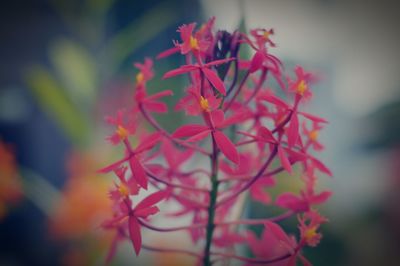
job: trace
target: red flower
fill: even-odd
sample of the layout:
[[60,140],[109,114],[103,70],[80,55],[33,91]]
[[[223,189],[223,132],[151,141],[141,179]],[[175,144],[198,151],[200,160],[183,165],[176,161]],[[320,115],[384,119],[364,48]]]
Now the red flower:
[[[315,186],[319,173],[332,174],[313,152],[321,150],[323,146],[318,139],[319,132],[327,121],[313,114],[302,112],[302,107],[311,94],[310,86],[316,79],[314,75],[296,66],[294,77],[286,76],[282,62],[268,50],[276,44],[271,40],[274,30],[257,29],[251,30],[249,36],[240,32],[214,31],[214,17],[196,31],[196,24],[181,25],[178,30],[181,40],[174,42],[175,47],[160,54],[159,58],[178,53],[184,56],[185,64],[164,74],[163,79],[185,74],[188,78],[186,88],[175,93],[182,97],[176,101],[175,111],[183,111],[201,122],[185,122],[172,133],[152,116],[152,112],[165,113],[169,111],[163,97],[172,95],[172,90],[164,90],[149,96],[146,89],[147,83],[154,75],[152,61],[147,58],[143,64],[134,64],[140,70],[136,77],[135,96],[135,109],[128,113],[119,112],[116,117],[108,121],[117,127],[110,140],[113,144],[124,143],[125,153],[122,159],[100,170],[104,172],[114,171],[118,178],[110,194],[115,206],[115,217],[103,225],[107,228],[117,229],[117,233],[110,251],[109,259],[115,251],[116,243],[128,237],[138,255],[141,247],[141,225],[152,231],[170,232],[183,230],[190,234],[193,243],[204,244],[203,253],[192,251],[146,245],[147,250],[184,253],[199,259],[199,264],[209,265],[227,259],[234,259],[247,263],[292,266],[299,260],[305,265],[311,265],[300,253],[305,246],[315,246],[322,236],[317,231],[324,218],[313,212],[311,208],[328,200],[332,193],[327,190],[317,190]],[[152,194],[133,208],[131,197],[150,187],[160,191],[168,191],[168,203],[173,202],[178,208],[164,215],[168,217],[189,216],[192,224],[168,227],[157,227],[144,219],[159,211],[155,204],[165,197],[163,192]],[[272,210],[277,207],[288,209],[285,213],[273,217],[269,216],[258,219],[234,219],[241,211],[234,208],[246,204],[245,193]],[[293,172],[294,164],[305,185],[297,194],[282,190],[275,201],[271,199],[268,188],[280,185],[273,176],[284,171]],[[299,241],[288,235],[277,223],[296,214],[300,213],[298,220],[301,237]],[[246,258],[218,247],[235,248],[233,244],[247,242],[256,258]],[[265,224],[265,229],[260,239],[250,232],[247,236],[235,231],[232,226],[245,226]],[[132,147],[129,137],[138,129],[142,129],[151,126],[155,133],[139,139],[136,148]],[[244,58],[240,52],[247,47],[254,51],[254,55]],[[276,81],[282,89],[281,95],[273,94]],[[162,145],[156,147],[162,136]],[[203,159],[208,161],[203,168]],[[236,139],[238,132],[241,139]],[[200,142],[209,137],[208,141]]]
[[277,224],[269,221],[265,223],[265,229],[262,234],[261,239],[257,239],[253,232],[248,232],[248,240],[251,250],[258,258],[262,258],[267,260],[271,260],[286,256],[287,254],[287,258],[275,261],[277,262],[268,263],[268,265],[279,266],[295,266],[297,257],[299,258],[303,265],[311,266],[311,264],[303,255],[299,253],[299,249],[296,240],[293,236],[288,236],[282,228]]
[[183,138],[188,137],[187,141],[198,141],[203,139],[209,135],[212,135],[213,138],[221,151],[228,159],[237,164],[239,161],[239,155],[234,144],[230,140],[221,130],[222,129],[227,126],[240,120],[239,116],[228,119],[224,119],[224,114],[222,110],[216,110],[211,112],[209,118],[209,126],[193,124],[187,125],[182,126],[175,131],[172,136],[178,138]]
[[200,91],[198,87],[192,87],[187,90],[187,96],[181,99],[176,106],[175,110],[179,110],[184,109],[187,114],[196,116],[204,112],[210,112],[216,110],[220,105],[222,98],[218,98],[211,92],[206,91],[205,95],[201,97]]
[[176,47],[177,45],[179,47],[182,54],[186,54],[190,52],[196,52],[203,51],[207,50],[209,43],[201,39],[199,35],[195,36],[193,36],[193,31],[196,25],[196,23],[192,23],[188,25],[183,25],[179,27],[178,31],[180,34],[182,42],[181,44],[176,43]]
[[[119,110],[117,113],[115,118],[114,118],[110,116],[106,117],[106,122],[117,127],[115,131],[111,136],[107,137],[107,141],[108,140],[114,145],[116,145],[125,140],[129,137],[127,136],[133,135],[136,131],[136,119],[132,116],[127,114],[125,110]],[[124,117],[125,117],[128,116],[128,121],[124,121]]]
[[148,183],[144,167],[140,160],[140,155],[148,150],[152,148],[157,144],[161,137],[160,133],[155,133],[150,135],[143,139],[139,145],[135,149],[131,149],[129,142],[127,145],[129,145],[127,148],[125,157],[118,161],[99,170],[100,173],[107,173],[116,169],[124,163],[129,161],[130,168],[132,172],[133,176],[136,181],[142,188],[147,189]]
[[163,102],[157,101],[159,99],[166,96],[170,96],[174,93],[170,90],[166,90],[156,93],[152,95],[148,96],[145,90],[138,90],[136,93],[135,97],[136,101],[140,104],[147,110],[159,113],[164,113],[168,111],[168,109],[167,105]]
[[156,204],[167,197],[168,193],[164,191],[158,191],[148,196],[138,203],[136,207],[132,208],[132,203],[129,198],[125,198],[123,202],[121,203],[120,208],[122,215],[117,216],[117,217],[103,223],[103,227],[109,228],[112,227],[119,228],[119,224],[126,218],[128,218],[128,225],[129,237],[133,245],[136,255],[139,255],[141,249],[142,243],[141,233],[140,226],[140,219],[144,219],[159,212],[159,210]]
[[320,240],[321,240],[322,236],[319,232],[318,234],[317,231],[322,223],[324,223],[328,221],[325,217],[321,216],[318,212],[312,210],[302,215],[304,216],[298,216],[299,224],[300,222],[299,228],[301,235],[301,241],[299,241],[303,244],[306,244],[312,247],[314,247],[319,244]]
[[198,31],[194,35],[193,33],[196,23],[192,23],[188,25],[183,25],[178,29],[182,42],[183,43],[174,42],[175,47],[169,49],[161,53],[157,57],[157,59],[163,58],[176,53],[179,51],[185,55],[191,52],[195,53],[204,52],[207,50],[213,39],[212,28],[214,24],[215,19],[213,16],[207,23],[203,24]]
[[136,88],[139,89],[143,89],[148,81],[152,79],[154,75],[153,68],[153,61],[149,58],[145,58],[144,64],[140,63],[134,63],[134,66],[140,70],[137,74],[136,77]]
[[118,202],[127,197],[131,195],[137,195],[139,192],[140,187],[138,185],[135,179],[131,177],[128,181],[126,178],[126,172],[127,168],[125,167],[120,167],[114,170],[114,171],[120,182],[119,185],[115,184],[115,189],[110,191],[110,197],[113,201]]
[[307,129],[306,124],[307,123],[303,123],[302,126],[304,135],[308,136],[307,137],[307,141],[305,145],[306,148],[310,146],[311,145],[314,150],[319,151],[323,150],[324,148],[324,146],[320,143],[318,139],[319,133],[322,128],[322,126],[317,122],[313,122],[312,124],[312,128],[311,130]]
[[207,80],[211,83],[218,92],[225,96],[226,94],[226,89],[224,84],[217,74],[212,70],[209,67],[214,66],[226,63],[233,60],[233,58],[229,58],[227,59],[217,60],[204,64],[198,64],[184,65],[178,68],[165,73],[163,77],[164,79],[183,74],[198,70],[202,72]]
[[290,78],[288,79],[289,83],[289,90],[296,93],[296,99],[304,98],[308,99],[312,97],[312,93],[309,87],[309,85],[316,81],[316,77],[311,73],[309,72],[305,72],[303,68],[299,66],[295,67],[296,80],[291,80]]

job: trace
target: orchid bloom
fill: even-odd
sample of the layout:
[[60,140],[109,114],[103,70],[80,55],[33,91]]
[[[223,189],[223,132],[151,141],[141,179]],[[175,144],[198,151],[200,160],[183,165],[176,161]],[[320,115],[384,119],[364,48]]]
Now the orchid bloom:
[[198,141],[203,139],[209,135],[211,135],[214,140],[221,151],[228,159],[237,164],[239,161],[239,155],[234,144],[230,140],[221,130],[222,129],[232,123],[237,122],[237,119],[224,119],[224,114],[221,110],[217,110],[210,113],[208,121],[209,121],[209,126],[192,124],[193,125],[186,125],[179,128],[172,135],[177,138],[190,137],[185,141]]
[[201,63],[202,64],[197,64],[184,65],[180,67],[177,69],[172,70],[164,74],[163,78],[165,79],[191,72],[196,71],[201,71],[201,72],[206,78],[215,88],[219,93],[225,96],[226,94],[226,89],[224,84],[220,78],[217,74],[217,73],[210,69],[211,67],[227,63],[233,60],[232,58],[230,58],[226,59],[216,60],[205,64]]
[[[132,209],[132,201],[127,197],[120,203],[120,207],[121,215],[103,223],[103,227],[108,228],[114,227],[118,229],[120,224],[124,219],[128,219],[128,225],[129,237],[132,243],[136,255],[139,255],[141,249],[142,243],[140,224],[141,219],[144,219],[159,212],[159,210],[156,204],[162,200],[167,197],[167,192],[163,191],[158,191],[148,196],[138,203]],[[119,237],[119,235],[116,236]]]
[[110,124],[116,126],[116,130],[115,131],[112,135],[107,138],[113,145],[116,145],[125,140],[131,135],[133,135],[136,131],[136,125],[135,118],[131,116],[128,117],[128,121],[124,121],[124,117],[127,116],[125,110],[119,110],[117,113],[115,118],[110,116],[106,117],[106,121]]
[[308,245],[312,247],[315,247],[320,241],[322,237],[321,233],[317,233],[317,231],[322,223],[326,223],[328,220],[317,212],[313,210],[310,211],[305,213],[302,217],[298,215],[298,219],[300,223],[299,225],[299,229],[301,234],[301,242]]
[[125,144],[127,148],[125,157],[118,161],[99,170],[98,172],[103,173],[107,173],[116,169],[126,162],[129,162],[130,168],[132,172],[133,176],[136,181],[142,188],[147,189],[148,183],[145,170],[143,165],[141,162],[140,155],[153,148],[157,144],[161,137],[159,133],[155,133],[150,135],[143,139],[142,143],[138,145],[135,149],[131,148],[129,143]]
[[139,71],[136,75],[136,88],[139,89],[145,89],[145,87],[146,83],[154,77],[153,66],[153,62],[150,58],[146,58],[143,64],[141,63],[135,63],[134,65]]
[[319,133],[322,128],[323,128],[321,124],[320,126],[321,123],[313,121],[311,130],[308,129],[305,122],[302,124],[302,128],[304,133],[308,138],[308,139],[305,145],[307,146],[305,147],[312,146],[313,150],[320,151],[324,149],[324,148],[323,144],[321,144],[318,138],[319,138]]

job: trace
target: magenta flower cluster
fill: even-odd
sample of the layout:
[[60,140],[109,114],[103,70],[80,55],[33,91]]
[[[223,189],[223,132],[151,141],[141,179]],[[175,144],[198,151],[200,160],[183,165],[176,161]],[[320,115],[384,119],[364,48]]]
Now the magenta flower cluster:
[[[305,265],[311,264],[302,254],[302,249],[307,246],[316,247],[322,236],[318,228],[328,220],[317,212],[314,206],[324,203],[331,195],[330,191],[316,191],[317,177],[322,174],[331,175],[330,171],[315,155],[324,148],[318,139],[319,132],[328,121],[315,115],[302,111],[302,107],[312,98],[312,86],[318,79],[298,65],[292,74],[285,74],[282,62],[269,51],[276,45],[271,39],[274,30],[254,29],[247,35],[241,32],[214,31],[214,17],[197,29],[195,23],[179,27],[180,41],[175,41],[172,48],[158,55],[157,60],[175,54],[181,54],[185,60],[185,64],[164,74],[164,79],[180,75],[187,75],[188,85],[183,89],[174,88],[153,94],[148,94],[147,85],[153,78],[153,61],[147,57],[143,64],[135,63],[137,70],[133,109],[119,111],[116,116],[107,118],[107,122],[115,126],[115,131],[108,139],[113,145],[124,145],[125,152],[121,159],[100,170],[101,173],[114,172],[118,180],[110,191],[110,197],[114,204],[114,216],[103,223],[103,227],[116,233],[107,260],[111,260],[120,241],[130,240],[137,256],[142,248],[157,252],[176,252],[197,258],[199,264],[207,265],[228,260],[237,260],[249,265],[257,264],[276,265],[295,265],[299,260]],[[151,245],[142,240],[142,230],[154,230],[159,232],[186,231],[193,241],[193,249],[164,248]],[[179,126],[172,134],[164,129],[153,116],[153,112],[173,116],[161,98],[172,96],[174,90],[184,90],[184,96],[176,101],[174,112],[185,112],[187,116],[197,117],[197,123],[189,123]],[[237,216],[233,210],[250,202],[248,197],[263,204],[266,213],[278,207],[282,210],[281,214],[263,219],[247,219]],[[300,179],[304,184],[299,193],[285,191],[272,197],[268,191],[279,184],[278,174],[285,172]],[[155,215],[165,215],[164,219],[175,219],[182,216],[189,216],[193,222],[185,226],[167,227],[156,226],[149,218]],[[278,223],[285,219],[297,219],[299,232],[297,237],[284,231]],[[158,206],[161,201],[181,206],[177,212],[161,212]],[[237,245],[247,245],[253,256],[249,257],[240,255],[234,252]],[[250,225],[264,225],[263,233],[259,236],[245,228]],[[245,48],[252,51],[250,58],[242,58],[240,51]],[[150,187],[157,191],[138,201]],[[138,143],[134,148],[132,135]],[[144,129],[151,127],[150,133]]]

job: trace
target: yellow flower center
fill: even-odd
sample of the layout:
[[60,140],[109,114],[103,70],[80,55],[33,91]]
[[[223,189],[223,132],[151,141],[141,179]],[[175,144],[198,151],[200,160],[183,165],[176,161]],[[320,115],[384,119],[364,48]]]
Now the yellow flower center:
[[118,189],[118,190],[122,196],[127,197],[129,196],[129,190],[127,186],[123,184],[120,184],[119,188]]
[[116,132],[120,138],[121,139],[123,140],[127,138],[128,136],[128,130],[122,126],[120,125],[118,125]]
[[210,111],[209,103],[207,99],[206,99],[202,96],[201,95],[200,101],[200,105],[203,110],[207,112]]
[[309,133],[309,137],[311,141],[316,141],[318,137],[319,133],[318,130],[314,130]]
[[315,226],[313,227],[312,227],[306,230],[304,234],[304,237],[306,241],[307,242],[313,241],[312,240],[316,235],[317,237],[317,231],[316,233],[317,227]]
[[305,94],[304,93],[308,88],[308,87],[305,81],[303,80],[301,80],[298,85],[297,88],[297,93],[301,95]]
[[139,72],[136,76],[136,80],[138,84],[141,84],[144,80],[144,76],[142,72]]
[[190,38],[190,46],[192,50],[199,50],[198,40],[192,36]]
[[270,33],[269,31],[265,31],[263,35],[263,36],[267,41],[269,39]]

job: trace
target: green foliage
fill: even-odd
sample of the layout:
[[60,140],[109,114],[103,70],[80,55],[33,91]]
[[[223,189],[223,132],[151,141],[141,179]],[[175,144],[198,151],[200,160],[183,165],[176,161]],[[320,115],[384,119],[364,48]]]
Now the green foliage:
[[91,54],[82,46],[78,43],[67,39],[59,39],[54,42],[50,48],[50,59],[52,62],[60,81],[67,90],[72,100],[81,105],[86,105],[91,103],[95,98],[95,94],[98,87],[98,71],[95,60]]
[[38,65],[31,68],[26,77],[26,81],[32,93],[47,114],[53,117],[56,122],[69,138],[77,143],[81,143],[85,141],[88,135],[89,127],[87,120],[84,116],[72,102],[69,97],[65,94],[65,90],[59,82],[43,67]]

